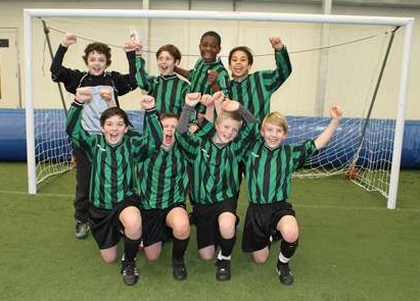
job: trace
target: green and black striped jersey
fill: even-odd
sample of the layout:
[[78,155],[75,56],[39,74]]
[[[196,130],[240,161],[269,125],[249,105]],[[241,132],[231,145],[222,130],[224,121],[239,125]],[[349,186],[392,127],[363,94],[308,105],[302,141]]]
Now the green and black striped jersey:
[[244,153],[248,144],[255,136],[255,132],[250,129],[254,128],[250,125],[246,125],[240,132],[237,138],[228,144],[220,145],[215,144],[212,138],[194,136],[186,132],[178,136],[178,142],[187,160],[192,166],[192,177],[189,179],[191,192],[194,197],[191,201],[202,205],[212,204],[224,201],[236,195],[239,191],[240,183],[238,167]]
[[146,128],[145,133],[153,132],[154,136],[146,134],[142,135],[130,127],[124,136],[122,142],[114,147],[107,144],[103,135],[90,135],[82,128],[80,120],[80,114],[82,110],[82,105],[73,103],[69,112],[67,120],[67,132],[76,146],[79,147],[89,154],[91,164],[90,201],[94,207],[105,209],[112,209],[115,204],[127,199],[133,195],[135,191],[135,165],[149,156],[160,146],[162,139],[162,130],[156,113],[152,111],[146,112]]
[[181,152],[176,142],[171,148],[166,149],[162,146],[157,150],[148,158],[137,166],[138,177],[142,179],[138,183],[138,191],[140,198],[141,209],[165,209],[175,204],[181,203],[185,203],[188,180],[185,157]]
[[[220,59],[219,59],[214,62],[208,63],[204,62],[202,58],[199,58],[196,63],[193,69],[189,71],[190,91],[193,92],[201,92],[202,95],[207,94],[213,95],[212,94],[217,91],[213,91],[208,82],[207,78],[207,74],[209,70],[214,71],[218,73],[217,81],[220,91],[223,91],[226,96],[230,95],[229,94],[229,74],[225,67]],[[204,113],[206,108],[200,102],[195,109],[198,113]]]
[[246,78],[239,82],[234,80],[231,81],[230,86],[230,99],[240,102],[247,109],[261,122],[270,111],[270,100],[271,96],[283,83],[287,79],[291,73],[292,69],[288,54],[286,47],[284,47],[279,51],[275,51],[276,70],[261,70],[248,75]]
[[[158,149],[148,158],[137,166],[138,177],[143,180],[138,181],[138,193],[140,197],[141,204],[141,208],[146,209],[165,209],[175,204],[181,203],[185,203],[186,199],[186,193],[189,180],[187,170],[187,162],[184,155],[181,151],[177,141],[170,149],[166,149],[162,146]],[[205,136],[215,132],[212,124],[205,119],[202,124],[203,127],[193,135],[197,136]]]
[[185,96],[190,90],[190,86],[188,82],[182,79],[175,74],[164,76],[165,75],[154,76],[148,75],[145,69],[145,63],[143,58],[139,56],[136,56],[136,69],[137,67],[136,77],[139,88],[145,90],[147,93],[155,98],[156,107],[159,112],[169,112],[180,115],[185,102]]
[[265,146],[264,140],[260,137],[256,142],[251,145],[245,155],[245,172],[249,202],[256,204],[268,204],[283,201],[288,199],[290,195],[292,173],[296,170],[303,167],[305,163],[317,150],[313,140],[308,140],[302,144],[281,145],[277,148],[273,150]]

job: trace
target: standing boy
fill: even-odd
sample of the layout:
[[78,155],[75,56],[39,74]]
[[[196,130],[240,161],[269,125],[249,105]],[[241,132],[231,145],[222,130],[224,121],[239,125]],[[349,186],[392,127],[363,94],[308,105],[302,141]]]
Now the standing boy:
[[274,232],[281,237],[280,251],[276,267],[279,279],[283,284],[288,285],[292,284],[294,279],[289,266],[289,262],[298,245],[299,231],[295,213],[291,204],[287,202],[290,194],[292,173],[299,168],[303,167],[306,160],[310,158],[315,152],[326,145],[339,125],[343,114],[339,107],[331,107],[330,112],[332,120],[325,130],[314,140],[308,140],[302,144],[292,145],[282,144],[287,135],[288,127],[286,118],[278,112],[272,112],[264,118],[261,128],[261,136],[256,142],[251,144],[245,156],[245,173],[247,184],[249,204],[245,219],[242,246],[243,252],[252,252],[252,257],[256,263],[264,263],[269,256],[270,236]]
[[[217,91],[222,91],[226,97],[229,95],[229,75],[221,60],[218,56],[221,50],[221,38],[219,34],[213,31],[209,31],[204,33],[201,37],[199,45],[200,57],[195,64],[194,68],[191,70],[186,70],[176,66],[175,72],[179,73],[190,81],[190,92],[199,92],[203,95],[207,94],[212,95]],[[199,103],[195,109],[197,113],[197,117],[200,122],[204,118],[205,106]]]
[[142,48],[141,43],[137,41],[139,43],[136,53],[136,63],[137,71],[136,76],[139,87],[155,98],[156,106],[158,112],[168,112],[173,113],[179,116],[184,105],[185,96],[189,91],[190,87],[188,82],[180,78],[174,71],[181,61],[181,53],[177,47],[171,44],[167,44],[160,47],[156,53],[157,64],[160,74],[159,76],[154,76],[148,75],[145,69],[145,62],[141,55]]
[[[136,69],[135,64],[135,45],[129,42],[124,46],[129,64],[129,74],[121,74],[115,71],[107,72],[106,69],[111,65],[111,49],[105,44],[99,42],[95,42],[87,45],[84,51],[83,59],[88,69],[87,71],[82,71],[65,67],[62,65],[65,54],[70,46],[77,42],[77,36],[71,33],[66,33],[54,57],[50,69],[53,82],[60,82],[64,84],[66,90],[74,95],[77,88],[86,86],[93,87],[92,99],[89,100],[83,108],[82,115],[82,127],[91,134],[101,134],[101,128],[99,120],[102,112],[107,108],[111,106],[115,106],[119,107],[118,97],[127,93],[133,90],[137,87],[135,76]],[[74,217],[76,221],[76,230],[75,234],[76,238],[85,238],[89,232],[88,221],[88,216],[89,192],[88,188],[90,171],[89,161],[86,155],[79,148],[74,146],[73,153],[77,163],[76,176],[76,189],[74,205],[75,210]]]
[[292,69],[287,50],[280,37],[271,37],[269,40],[274,52],[276,64],[276,69],[272,70],[262,70],[250,74],[249,72],[253,63],[253,56],[250,49],[245,46],[234,47],[229,54],[229,68],[231,71],[232,79],[230,85],[230,98],[239,102],[251,112],[261,122],[266,115],[270,112],[270,100],[272,95],[285,81],[291,74]]

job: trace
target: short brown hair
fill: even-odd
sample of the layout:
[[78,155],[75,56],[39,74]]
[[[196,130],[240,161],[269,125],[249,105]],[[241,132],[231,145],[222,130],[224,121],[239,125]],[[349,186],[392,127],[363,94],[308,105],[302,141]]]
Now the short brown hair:
[[111,60],[111,48],[107,45],[103,43],[99,42],[94,42],[87,45],[84,51],[83,59],[86,65],[87,65],[88,61],[88,55],[93,52],[98,52],[96,53],[104,54],[106,58],[106,62],[107,66],[110,66],[112,61]]
[[104,127],[106,120],[114,116],[117,116],[122,118],[126,127],[130,124],[129,123],[128,117],[125,111],[120,108],[116,107],[111,107],[107,109],[101,114],[100,121],[101,127]]
[[174,45],[172,44],[167,44],[162,46],[157,50],[156,54],[156,58],[158,58],[160,54],[164,51],[167,51],[175,60],[176,61],[178,60],[180,63],[181,59],[181,54],[180,50]]

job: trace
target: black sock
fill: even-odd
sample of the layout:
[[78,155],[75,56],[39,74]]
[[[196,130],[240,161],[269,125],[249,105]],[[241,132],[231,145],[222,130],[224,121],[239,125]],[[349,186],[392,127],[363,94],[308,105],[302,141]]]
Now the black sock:
[[172,257],[174,259],[179,259],[183,258],[188,245],[189,239],[189,237],[185,239],[181,240],[174,237],[173,236]]
[[290,259],[292,257],[296,250],[298,245],[298,240],[297,240],[294,242],[290,243],[286,241],[283,239],[281,242],[280,251],[283,256]]
[[233,238],[227,239],[226,239],[222,237],[219,238],[219,246],[220,244],[221,255],[225,257],[229,257],[231,254],[233,250],[234,245],[236,240],[236,236],[231,237]]
[[137,239],[133,240],[130,239],[126,236],[124,236],[124,248],[125,260],[129,262],[133,262],[135,259],[138,251],[138,247],[140,243],[141,239]]

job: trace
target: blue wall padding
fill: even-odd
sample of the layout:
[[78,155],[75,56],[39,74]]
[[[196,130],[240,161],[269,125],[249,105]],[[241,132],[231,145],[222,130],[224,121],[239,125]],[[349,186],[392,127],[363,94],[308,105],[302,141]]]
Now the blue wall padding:
[[401,166],[407,168],[420,168],[420,121],[412,121],[410,120],[405,122],[403,146],[402,153]]
[[26,161],[26,142],[25,111],[22,109],[0,109],[0,161]]
[[[26,142],[25,111],[22,109],[0,109],[0,161],[26,161]],[[406,121],[405,126],[401,163],[401,167],[406,168],[420,168],[420,121]],[[322,164],[328,162],[335,166],[340,166],[343,162],[347,162],[353,155],[353,150],[345,149],[337,154],[328,154],[318,161],[313,162],[314,165]],[[339,139],[343,135],[348,138],[349,145],[354,144],[354,135],[350,135],[350,131],[360,131],[360,128],[353,128],[345,127],[336,132],[335,138]],[[301,117],[289,117],[289,125],[292,131],[307,131]],[[135,111],[128,112],[129,118],[135,128],[142,128],[142,112]],[[317,129],[320,133],[324,127],[328,125],[330,118],[314,118],[317,123]],[[47,116],[59,116],[56,114],[49,114],[48,110],[42,110],[42,114]],[[386,159],[391,160],[391,152],[383,155]],[[371,120],[369,124],[375,126],[375,122],[380,122],[380,121]],[[61,144],[65,145],[64,141],[54,141],[53,143]],[[364,143],[362,146],[362,152],[367,151]],[[358,164],[363,165],[364,161],[359,161]],[[297,142],[288,139],[287,142]],[[63,133],[64,131],[64,119],[63,122]],[[369,141],[368,137],[364,141]],[[65,118],[63,113],[62,118]],[[60,123],[61,120],[56,122]],[[41,147],[43,142],[41,141]]]

